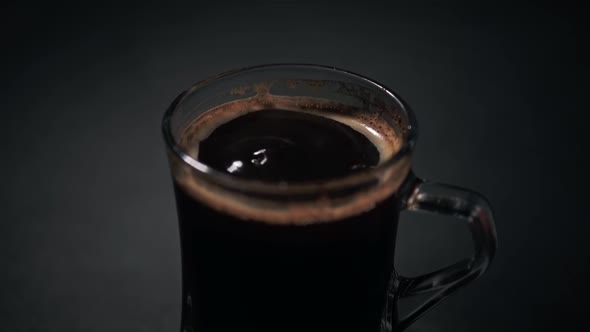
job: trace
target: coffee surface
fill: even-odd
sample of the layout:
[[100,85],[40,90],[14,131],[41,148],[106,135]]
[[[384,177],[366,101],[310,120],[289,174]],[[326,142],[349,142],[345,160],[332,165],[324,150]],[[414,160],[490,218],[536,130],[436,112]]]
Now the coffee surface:
[[321,180],[343,176],[359,170],[377,165],[380,159],[380,153],[376,146],[362,133],[345,124],[329,118],[307,113],[273,109],[268,109],[245,114],[215,128],[210,135],[199,144],[198,160],[215,169],[243,178],[271,181],[285,181],[289,182]]
[[[360,109],[328,100],[300,97],[264,95],[256,98],[239,99],[216,106],[203,113],[184,128],[178,138],[178,144],[184,154],[201,164],[189,166],[183,163],[173,164],[174,179],[187,194],[216,210],[244,220],[249,220],[279,225],[304,225],[334,221],[368,211],[395,192],[409,171],[409,157],[402,158],[391,167],[365,177],[363,184],[370,185],[359,191],[345,191],[351,186],[350,175],[376,168],[391,158],[400,148],[402,141],[395,113],[383,113]],[[277,186],[281,190],[305,190],[308,200],[291,201],[288,206],[283,205],[284,201],[258,196],[258,187],[251,186],[258,181]],[[255,181],[237,191],[233,188],[218,185],[200,176],[204,166],[235,178]],[[344,191],[337,192],[324,190],[316,191],[314,185],[335,184]]]

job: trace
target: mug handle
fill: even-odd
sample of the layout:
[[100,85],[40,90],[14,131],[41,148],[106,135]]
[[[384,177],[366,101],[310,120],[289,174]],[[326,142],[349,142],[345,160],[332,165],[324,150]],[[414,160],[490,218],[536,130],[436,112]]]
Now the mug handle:
[[469,227],[474,246],[474,252],[471,257],[436,271],[412,278],[397,275],[396,290],[395,294],[401,298],[429,292],[436,292],[428,300],[398,322],[398,330],[404,330],[448,295],[480,276],[485,272],[494,256],[496,248],[496,233],[493,215],[489,204],[485,198],[476,192],[450,185],[428,182],[410,175],[409,192],[402,208],[411,211],[420,211],[453,216],[465,221]]

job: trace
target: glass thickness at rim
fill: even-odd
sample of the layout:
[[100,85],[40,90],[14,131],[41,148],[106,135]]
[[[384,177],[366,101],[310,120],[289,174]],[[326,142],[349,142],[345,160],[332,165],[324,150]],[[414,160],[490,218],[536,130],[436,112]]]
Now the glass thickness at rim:
[[[414,113],[407,104],[394,92],[382,84],[362,75],[346,70],[330,66],[311,64],[285,63],[283,64],[269,64],[254,66],[231,70],[203,80],[183,92],[174,100],[165,113],[162,122],[163,135],[168,149],[177,158],[188,165],[198,174],[212,181],[239,189],[255,190],[265,192],[306,192],[321,189],[336,189],[359,184],[374,179],[376,175],[387,170],[411,153],[416,142],[417,136],[417,125]],[[405,137],[402,137],[402,143],[399,149],[389,158],[373,168],[360,171],[353,174],[321,181],[307,182],[293,182],[252,180],[244,179],[216,170],[185,153],[177,143],[172,132],[171,120],[178,107],[187,96],[201,88],[214,83],[225,78],[258,71],[273,71],[275,70],[311,70],[319,72],[335,73],[362,83],[368,84],[377,91],[383,92],[398,104],[407,117],[409,125]]]

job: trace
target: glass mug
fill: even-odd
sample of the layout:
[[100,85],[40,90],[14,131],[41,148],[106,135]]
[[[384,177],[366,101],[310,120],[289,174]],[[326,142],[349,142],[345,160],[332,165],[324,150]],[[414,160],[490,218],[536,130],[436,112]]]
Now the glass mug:
[[[492,212],[485,198],[474,192],[452,186],[423,181],[411,172],[411,156],[417,133],[416,120],[410,108],[395,93],[373,80],[344,70],[316,65],[284,64],[258,66],[228,72],[200,82],[177,97],[164,115],[163,130],[175,192],[181,240],[182,270],[182,331],[216,332],[221,331],[353,331],[357,332],[402,331],[446,296],[484,273],[492,259],[496,248],[496,235]],[[292,111],[335,119],[357,129],[368,128],[381,145],[380,160],[375,166],[320,180],[279,181],[240,177],[207,165],[198,158],[199,145],[218,126],[244,114],[270,109]],[[394,269],[394,254],[400,210],[423,211],[454,216],[465,221],[471,233],[475,249],[472,256],[440,270],[413,278],[399,276]],[[406,317],[398,317],[397,300],[420,293],[433,293],[431,297]]]

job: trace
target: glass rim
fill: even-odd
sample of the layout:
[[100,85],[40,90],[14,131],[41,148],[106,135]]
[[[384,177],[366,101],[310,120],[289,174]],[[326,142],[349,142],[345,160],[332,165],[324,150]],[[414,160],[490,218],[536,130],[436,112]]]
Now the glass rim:
[[[276,63],[244,67],[223,72],[200,81],[178,95],[165,112],[161,123],[164,140],[168,149],[177,157],[192,168],[192,170],[205,177],[221,184],[249,191],[262,191],[271,193],[284,191],[303,193],[320,188],[327,189],[333,189],[356,184],[372,179],[378,174],[394,166],[399,161],[412,152],[416,142],[418,131],[417,123],[414,113],[406,102],[392,90],[380,83],[365,76],[343,69],[331,66],[301,63]],[[215,169],[185,153],[177,143],[172,132],[171,119],[180,104],[189,93],[224,78],[239,74],[262,69],[297,69],[330,70],[369,84],[372,87],[385,92],[388,97],[394,99],[406,115],[408,120],[407,135],[403,138],[400,148],[388,158],[374,167],[365,169],[346,175],[322,180],[290,182],[245,179]]]

